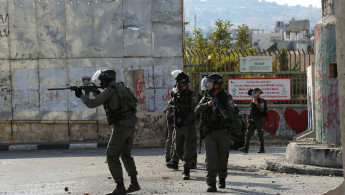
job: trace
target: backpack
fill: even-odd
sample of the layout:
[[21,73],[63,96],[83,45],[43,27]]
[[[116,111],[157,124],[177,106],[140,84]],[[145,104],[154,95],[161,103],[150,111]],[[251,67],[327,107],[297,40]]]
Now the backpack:
[[130,87],[123,85],[120,87],[116,87],[116,90],[119,97],[120,102],[120,108],[118,112],[120,112],[121,118],[128,118],[136,114],[137,110],[136,109],[138,102],[137,98],[135,96]]
[[231,124],[230,128],[231,132],[232,135],[238,137],[238,138],[244,136],[245,132],[247,128],[247,123],[245,119],[240,115],[236,115],[234,118],[234,119]]

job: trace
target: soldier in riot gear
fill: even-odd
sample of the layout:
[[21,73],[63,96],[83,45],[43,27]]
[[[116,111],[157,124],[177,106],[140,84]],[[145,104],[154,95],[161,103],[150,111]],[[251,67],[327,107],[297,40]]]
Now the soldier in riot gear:
[[[108,166],[113,178],[117,185],[113,192],[107,194],[125,194],[140,190],[140,187],[137,180],[137,172],[134,160],[131,154],[135,129],[135,125],[138,121],[136,113],[137,100],[130,88],[126,86],[123,82],[116,82],[116,72],[113,70],[106,69],[108,70],[97,71],[94,75],[92,79],[95,82],[100,82],[103,91],[98,93],[95,99],[89,99],[89,91],[84,95],[81,89],[75,91],[76,97],[80,98],[87,107],[94,108],[103,104],[109,125],[113,125],[113,129],[107,148],[106,153]],[[131,180],[131,183],[126,191],[124,186],[122,169],[120,160],[120,156]]]
[[216,183],[216,177],[219,176],[219,188],[225,188],[225,182],[227,175],[227,170],[229,151],[229,138],[228,138],[231,122],[238,113],[238,108],[234,102],[230,94],[221,88],[222,82],[222,76],[214,73],[202,79],[201,86],[201,90],[206,90],[205,95],[198,104],[195,110],[196,114],[203,114],[203,131],[202,135],[204,136],[205,143],[206,159],[207,181],[208,187],[207,192],[217,192]]
[[172,92],[172,100],[170,101],[170,105],[173,109],[171,110],[174,112],[173,116],[174,120],[173,125],[173,140],[172,138],[173,145],[172,160],[166,165],[170,168],[177,169],[179,159],[184,160],[183,180],[190,180],[190,170],[196,162],[192,162],[196,155],[197,141],[195,122],[196,118],[194,111],[199,99],[199,97],[197,93],[189,89],[189,76],[181,71],[173,71],[171,75],[175,76],[176,84]]
[[263,92],[258,88],[248,90],[248,95],[252,96],[253,98],[250,105],[250,113],[248,117],[248,129],[246,134],[245,143],[244,147],[240,148],[239,150],[245,153],[248,153],[249,146],[251,138],[253,135],[256,129],[257,129],[259,139],[260,143],[260,149],[257,153],[265,153],[264,146],[264,119],[267,115],[266,110],[267,112],[267,106],[266,101],[262,98],[260,96]]

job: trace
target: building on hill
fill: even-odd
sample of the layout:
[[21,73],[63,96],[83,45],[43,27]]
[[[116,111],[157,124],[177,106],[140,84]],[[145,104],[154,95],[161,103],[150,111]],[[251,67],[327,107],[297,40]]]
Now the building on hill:
[[255,48],[267,50],[276,49],[280,49],[285,48],[289,50],[295,50],[300,49],[309,50],[313,47],[312,34],[310,30],[310,25],[309,20],[297,20],[291,19],[288,24],[287,24],[282,21],[277,21],[276,26],[274,32],[269,33],[265,33],[263,29],[250,29],[252,43]]

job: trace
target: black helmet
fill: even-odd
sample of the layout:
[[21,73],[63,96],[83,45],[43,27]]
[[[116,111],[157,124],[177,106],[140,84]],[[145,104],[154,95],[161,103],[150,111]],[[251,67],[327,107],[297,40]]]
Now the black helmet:
[[257,93],[262,94],[263,92],[258,88],[254,88],[256,89],[249,89],[248,94],[250,96],[254,94],[252,93]]
[[221,85],[222,83],[222,75],[220,75],[216,73],[213,73],[209,75],[208,78],[215,80],[213,82],[214,84],[218,84]]
[[98,78],[100,81],[105,80],[116,80],[116,72],[114,70],[106,69],[107,70],[102,70],[99,76],[98,77]]
[[178,74],[175,79],[176,81],[176,82],[180,83],[187,84],[191,81],[189,81],[189,76],[183,72],[182,72]]

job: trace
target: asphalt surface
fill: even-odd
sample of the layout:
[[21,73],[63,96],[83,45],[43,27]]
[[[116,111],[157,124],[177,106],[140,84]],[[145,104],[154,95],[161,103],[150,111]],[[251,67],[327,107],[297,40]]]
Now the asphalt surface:
[[[105,149],[68,150],[47,150],[25,151],[6,151],[0,152],[0,194],[97,194],[102,194],[112,191],[115,186],[105,161]],[[226,189],[222,189],[217,193],[211,194],[260,194],[264,195],[277,194],[320,194],[340,185],[343,180],[343,177],[325,176],[315,176],[292,174],[277,173],[269,171],[263,169],[266,160],[278,159],[284,157],[285,149],[286,145],[278,145],[266,146],[266,154],[257,154],[258,146],[251,146],[249,154],[244,154],[237,151],[230,151],[228,177],[226,181]],[[133,153],[139,174],[138,179],[141,186],[142,190],[133,194],[205,194],[207,186],[206,184],[205,157],[204,150],[198,157],[198,166],[196,170],[192,170],[191,175],[191,181],[182,181],[182,172],[183,168],[181,162],[178,172],[165,167],[164,148],[134,148]],[[125,184],[127,187],[130,181],[125,172]]]

